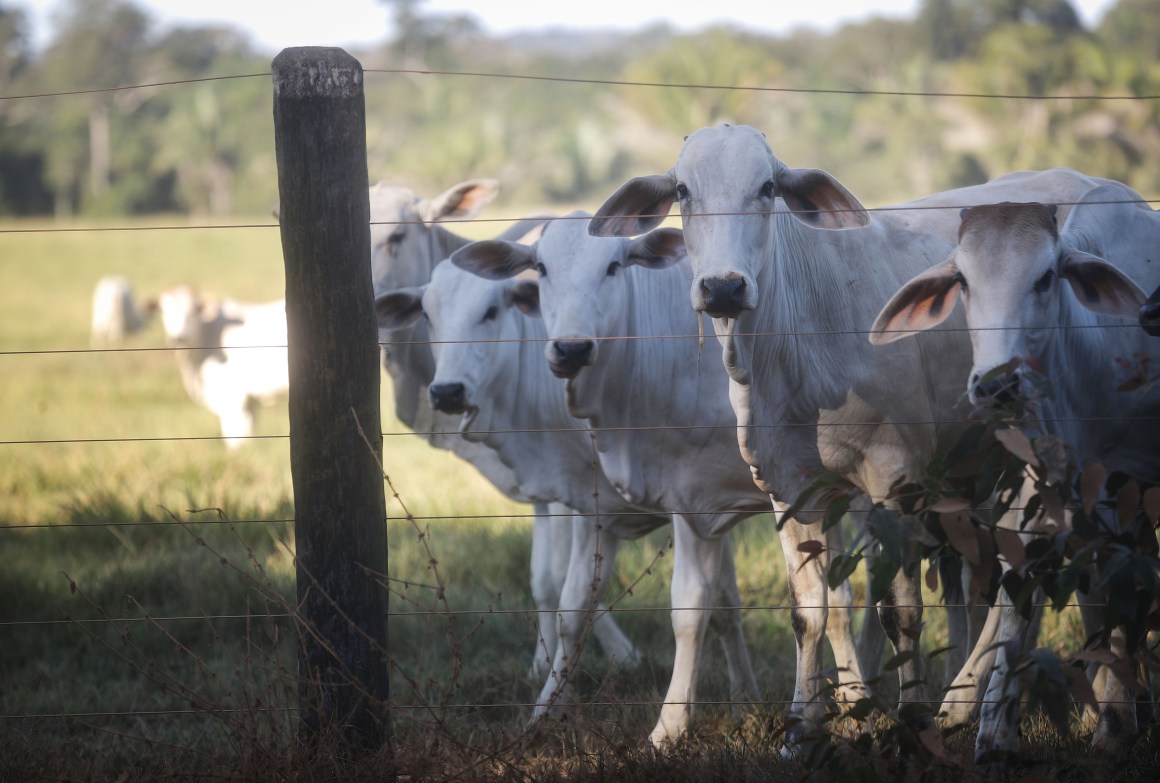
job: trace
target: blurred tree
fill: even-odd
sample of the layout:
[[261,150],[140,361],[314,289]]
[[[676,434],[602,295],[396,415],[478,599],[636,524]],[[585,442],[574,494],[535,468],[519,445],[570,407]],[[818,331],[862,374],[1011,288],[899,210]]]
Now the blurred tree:
[[[121,0],[69,0],[58,12],[57,37],[48,48],[38,70],[41,83],[46,90],[71,91],[128,85],[143,82],[151,49],[149,17],[135,7]],[[138,108],[147,96],[138,91],[93,92],[83,99],[57,100],[49,118],[50,130],[46,151],[50,160],[48,174],[55,193],[58,213],[71,213],[78,205],[75,200],[80,196],[90,205],[106,196],[112,186],[112,116],[114,107],[127,114]]]
[[1107,11],[1098,29],[1099,38],[1111,49],[1126,55],[1134,55],[1146,61],[1155,62],[1160,61],[1160,3],[1155,0],[1120,0]]
[[952,60],[976,55],[985,36],[998,27],[1014,23],[1043,25],[1062,35],[1072,34],[1082,30],[1081,20],[1069,0],[923,0],[917,20],[918,26],[929,43],[931,56],[937,60]]

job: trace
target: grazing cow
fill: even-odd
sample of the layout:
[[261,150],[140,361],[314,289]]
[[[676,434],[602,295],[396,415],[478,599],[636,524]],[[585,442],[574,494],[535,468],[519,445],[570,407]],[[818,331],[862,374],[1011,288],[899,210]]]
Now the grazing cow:
[[94,348],[106,347],[121,343],[125,338],[142,330],[150,317],[156,309],[156,302],[149,301],[143,310],[138,309],[131,283],[123,276],[104,276],[95,285],[92,299],[91,344]]
[[[421,319],[409,327],[383,334],[383,365],[393,384],[396,418],[435,447],[449,450],[472,465],[502,493],[519,502],[533,502],[534,523],[532,537],[531,587],[540,618],[554,617],[565,577],[564,570],[553,565],[567,562],[570,536],[560,533],[571,510],[562,505],[537,502],[523,492],[513,471],[488,446],[458,436],[460,417],[440,412],[427,404],[428,387],[434,374],[434,359],[429,347],[426,322]],[[376,296],[400,289],[421,286],[428,282],[436,265],[470,240],[448,229],[446,224],[475,218],[499,193],[500,184],[494,179],[470,179],[453,186],[433,198],[423,198],[406,188],[381,181],[369,189],[372,281]],[[599,611],[593,631],[604,652],[615,658],[635,661],[637,654],[609,613]],[[546,677],[557,644],[555,620],[540,623],[530,677],[535,682]],[[518,222],[500,236],[516,240],[544,221],[540,217]]]
[[[550,673],[539,695],[533,721],[572,699],[572,668],[579,657],[585,630],[613,565],[620,540],[637,538],[670,521],[668,514],[624,500],[601,469],[593,440],[565,406],[565,382],[553,376],[542,359],[542,346],[546,339],[542,320],[523,317],[520,308],[535,308],[535,281],[493,282],[444,262],[436,267],[429,285],[385,294],[375,301],[381,328],[395,329],[411,325],[425,314],[437,370],[428,391],[434,409],[462,417],[459,432],[467,439],[487,445],[513,470],[525,495],[542,502],[559,502],[575,510],[571,555],[559,604],[558,639]],[[759,698],[740,625],[735,574],[730,560],[714,589],[717,630],[721,633],[733,694],[749,701]]]
[[241,446],[253,432],[255,406],[270,404],[288,392],[287,331],[284,300],[260,304],[241,304],[227,300],[218,301],[199,295],[191,286],[181,285],[164,291],[157,300],[168,345],[175,348],[183,383],[192,400],[218,416],[223,437],[230,450]]
[[[541,239],[532,247],[496,241],[472,244],[451,255],[453,263],[498,280],[535,268],[539,281],[520,281],[512,286],[530,303],[525,309],[542,313],[550,339],[544,353],[552,372],[567,380],[567,403],[572,414],[590,423],[603,469],[623,495],[637,504],[673,512],[675,548],[672,612],[676,649],[673,676],[661,713],[650,738],[657,747],[670,744],[686,730],[691,713],[703,637],[718,586],[732,581],[733,564],[726,531],[748,516],[769,510],[769,495],[756,488],[737,450],[725,376],[711,367],[697,336],[697,319],[684,302],[692,276],[680,230],[662,229],[634,241],[591,237],[587,233],[588,214],[576,213],[548,224]],[[781,534],[793,594],[807,581],[822,594],[804,599],[806,605],[827,605],[823,570],[829,556],[814,557],[827,537],[816,529],[788,523]],[[839,669],[838,699],[850,703],[866,694],[850,627],[850,587],[844,582],[829,598],[834,611],[830,637]],[[798,688],[816,687],[823,677],[820,638],[798,669]],[[836,527],[829,534],[830,547],[840,546]]]
[[[1146,297],[1137,282],[1150,289],[1160,282],[1160,214],[1139,203],[1123,203],[1140,196],[1120,185],[1105,185],[1088,192],[1057,231],[1055,208],[1038,203],[1002,203],[963,210],[958,246],[947,260],[912,279],[885,305],[872,327],[870,342],[883,345],[942,322],[962,295],[975,360],[968,379],[970,401],[980,405],[1027,400],[1039,427],[1061,439],[1069,448],[1069,461],[1079,468],[1096,462],[1150,483],[1160,480],[1155,419],[1160,412],[1160,389],[1146,383],[1141,391],[1118,392],[1124,370],[1116,364],[1130,357],[1147,355],[1149,338],[1125,319],[1138,319]],[[987,690],[975,755],[981,759],[1018,750],[1019,681],[1010,672],[1010,657],[1034,643],[1034,633],[1004,590],[997,659]],[[1112,674],[1097,696],[1102,705],[1093,741],[1097,748],[1117,753],[1135,733],[1136,719],[1132,701],[1137,685]],[[1038,394],[1029,370],[1032,365],[1047,378],[1050,394]],[[1112,651],[1122,659],[1127,641],[1119,630],[1112,630]]]
[[[877,311],[902,282],[946,255],[953,241],[944,205],[993,201],[995,192],[1046,192],[1067,199],[1093,187],[1091,178],[1064,170],[1023,175],[906,204],[873,220],[854,196],[832,176],[820,170],[789,168],[774,156],[762,133],[743,125],[701,129],[689,136],[669,174],[631,179],[599,209],[589,228],[594,234],[632,236],[655,227],[678,201],[694,275],[690,293],[694,310],[712,315],[730,380],[730,397],[737,417],[739,446],[758,486],[778,499],[793,500],[823,476],[840,480],[815,494],[799,518],[812,521],[836,493],[859,490],[875,503],[898,507],[890,489],[923,475],[932,458],[956,442],[968,409],[950,369],[970,366],[970,347],[957,320],[923,335],[924,341],[873,349],[861,336]],[[918,644],[922,613],[917,571],[902,569],[878,606],[884,628],[900,658],[901,702],[923,703],[926,698]],[[795,691],[793,713],[802,718],[802,732],[788,737],[788,751],[821,715],[814,686]],[[825,613],[799,612],[795,629],[800,651],[825,631]]]

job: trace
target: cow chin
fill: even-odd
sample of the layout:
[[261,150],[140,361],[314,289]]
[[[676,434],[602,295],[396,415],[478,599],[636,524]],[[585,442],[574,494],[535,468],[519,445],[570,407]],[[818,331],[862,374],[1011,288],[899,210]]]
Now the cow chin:
[[568,363],[562,363],[549,361],[549,368],[553,375],[559,378],[567,380],[573,379],[588,365]]

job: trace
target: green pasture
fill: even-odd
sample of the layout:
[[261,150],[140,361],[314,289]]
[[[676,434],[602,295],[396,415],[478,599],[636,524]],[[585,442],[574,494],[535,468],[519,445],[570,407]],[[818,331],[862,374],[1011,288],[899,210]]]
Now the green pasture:
[[[50,224],[8,223],[0,237],[0,615],[4,641],[0,658],[0,777],[15,768],[47,776],[144,777],[170,768],[246,770],[237,758],[286,758],[283,744],[292,734],[296,665],[291,623],[294,595],[292,500],[285,403],[259,412],[258,439],[231,454],[216,440],[217,420],[189,402],[157,322],[116,351],[88,352],[89,297],[99,276],[116,272],[130,277],[141,300],[177,282],[251,302],[282,296],[282,259],[276,227],[181,229],[175,219],[136,224],[133,231],[37,232]],[[430,743],[495,759],[503,747],[532,764],[534,778],[582,778],[558,731],[511,745],[522,733],[536,690],[525,678],[533,649],[528,579],[530,508],[508,501],[457,459],[403,432],[383,385],[391,592],[390,646],[396,739],[404,756]],[[648,655],[643,667],[625,672],[607,665],[593,642],[582,661],[579,741],[615,750],[608,763],[636,764],[668,679],[673,644],[667,611],[671,555],[664,530],[622,548],[609,598],[623,627]],[[769,516],[741,526],[734,535],[748,637],[760,684],[774,707],[737,721],[730,717],[723,661],[713,641],[707,647],[694,740],[720,772],[775,758],[770,718],[792,693],[794,649],[788,611],[784,564]],[[1077,614],[1047,617],[1041,643],[1066,654],[1083,643]],[[1061,741],[1042,721],[1031,721],[1035,757],[1083,759],[1082,746]],[[943,612],[931,605],[924,643],[929,651],[947,644]],[[486,224],[465,229],[481,236],[498,228]],[[486,773],[507,780],[502,763]],[[941,657],[928,668],[941,681]],[[254,775],[277,777],[269,766]],[[260,216],[240,223],[272,223]]]

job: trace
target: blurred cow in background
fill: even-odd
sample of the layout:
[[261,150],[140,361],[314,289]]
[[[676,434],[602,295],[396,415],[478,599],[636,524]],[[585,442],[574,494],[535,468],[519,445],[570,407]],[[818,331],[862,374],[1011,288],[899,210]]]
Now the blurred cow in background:
[[92,299],[91,346],[95,348],[107,347],[120,344],[125,338],[142,330],[158,307],[156,301],[150,300],[142,310],[137,307],[132,286],[126,276],[102,276],[95,286]]

